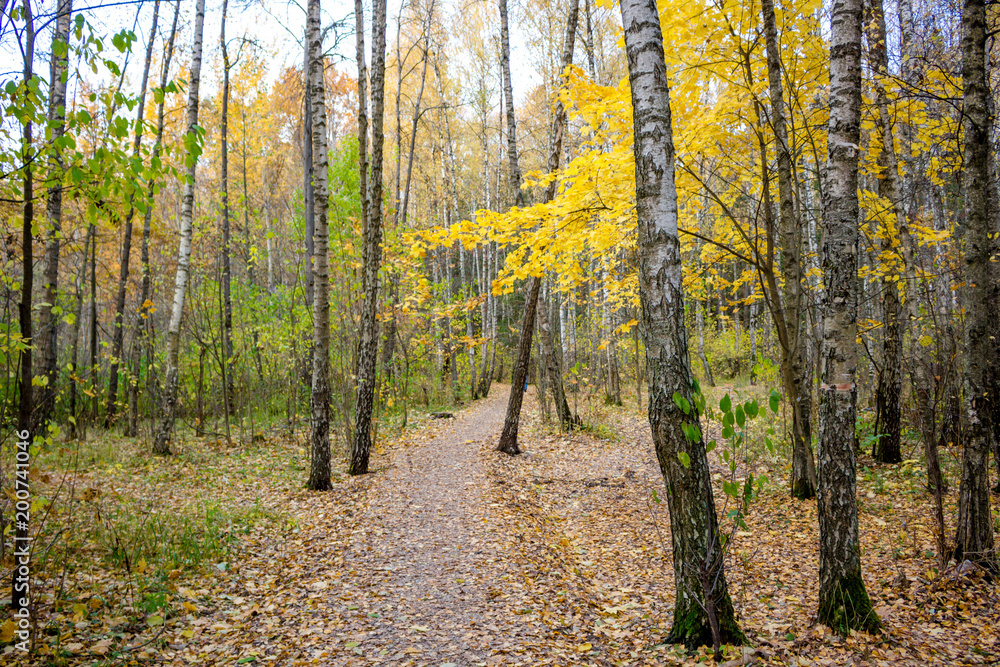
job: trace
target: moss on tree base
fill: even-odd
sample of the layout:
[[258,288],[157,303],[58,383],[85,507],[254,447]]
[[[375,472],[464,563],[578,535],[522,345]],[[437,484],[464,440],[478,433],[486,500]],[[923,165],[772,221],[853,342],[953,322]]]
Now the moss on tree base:
[[[694,651],[703,646],[713,646],[713,637],[708,617],[699,607],[692,607],[685,613],[681,615],[675,614],[674,623],[668,636],[664,641],[669,644],[683,644],[686,649]],[[718,606],[717,611],[720,628],[720,640],[722,645],[730,645],[741,646],[747,643],[746,638],[735,621],[734,613],[731,602],[727,594],[724,599]]]
[[846,636],[852,630],[877,634],[881,633],[882,627],[880,620],[875,612],[860,575],[850,575],[837,581],[825,593],[821,589],[818,620],[839,634]]
[[793,480],[791,487],[791,496],[799,500],[808,500],[816,497],[816,493],[814,487],[809,483],[808,479],[800,479],[798,480]]

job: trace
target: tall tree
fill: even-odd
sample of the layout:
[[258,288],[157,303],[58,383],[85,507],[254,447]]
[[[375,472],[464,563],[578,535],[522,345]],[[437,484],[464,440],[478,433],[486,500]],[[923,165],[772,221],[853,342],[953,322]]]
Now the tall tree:
[[881,624],[873,609],[861,575],[856,492],[855,430],[857,349],[856,343],[859,287],[857,268],[859,199],[857,194],[861,107],[861,44],[862,0],[835,0],[833,5],[830,57],[830,110],[827,171],[824,204],[824,238],[822,256],[825,288],[822,306],[822,380],[820,385],[818,514],[820,534],[820,573],[819,620],[840,633],[856,630],[877,631]]
[[229,421],[232,410],[232,402],[235,391],[231,367],[233,356],[232,328],[231,265],[231,232],[229,198],[229,176],[228,115],[230,91],[230,71],[232,66],[226,36],[228,0],[223,0],[220,34],[220,46],[223,63],[223,77],[220,128],[221,172],[222,236],[222,296],[223,302],[222,325],[222,355],[223,397],[226,420],[226,434],[229,438]]
[[[562,376],[562,369],[554,350],[553,339],[547,311],[548,306],[544,303],[538,312],[542,352],[548,381],[561,429],[570,429],[581,423],[578,417],[571,412],[566,396]],[[560,72],[556,88],[562,88],[567,82],[566,69],[572,65],[579,15],[579,0],[571,0],[568,13],[566,30],[564,38]],[[550,173],[558,172],[561,163],[566,122],[566,111],[561,99],[557,99],[550,137],[550,152],[548,158],[547,168]],[[547,186],[544,197],[545,202],[550,202],[555,198],[558,182],[554,180]],[[612,341],[610,353],[614,354]]]
[[684,320],[684,301],[674,173],[674,153],[668,84],[659,14],[655,0],[622,0],[621,10],[633,105],[639,288],[648,373],[649,417],[657,457],[666,486],[671,525],[676,592],[673,626],[668,641],[693,647],[712,642],[742,643],[744,638],[736,622],[723,570],[716,513],[705,444],[685,437],[684,430],[698,429],[698,409],[683,412],[673,396],[681,396],[693,406],[693,387]]
[[[23,126],[21,157],[23,167],[22,180],[23,213],[22,218],[22,272],[21,295],[18,312],[21,338],[29,345],[20,351],[20,363],[18,419],[18,439],[25,438],[29,443],[27,467],[30,471],[30,443],[32,436],[33,397],[32,392],[33,377],[32,370],[32,310],[33,268],[32,227],[34,219],[32,162],[34,158],[32,123],[28,120]],[[23,85],[25,89],[24,99],[28,99],[27,91],[34,76],[33,68],[35,33],[34,19],[30,0],[23,0],[21,18],[25,22],[23,52]],[[18,568],[12,568],[12,610],[18,614],[29,607],[30,601],[20,590]],[[15,529],[15,554],[30,553],[27,522],[17,521]]]
[[[135,198],[142,195],[137,189],[130,194],[129,207],[125,217],[120,258],[120,271],[116,298],[114,326],[112,337],[112,350],[108,394],[105,415],[105,429],[114,423],[117,412],[117,402],[119,379],[119,369],[124,346],[124,315],[127,283],[129,275],[133,227],[133,219],[135,215]],[[159,0],[155,0],[152,21],[144,66],[137,111],[136,131],[133,146],[132,161],[139,161],[144,127],[145,100],[159,13]]]
[[164,456],[170,453],[169,445],[174,425],[178,396],[179,372],[180,331],[189,273],[192,244],[196,168],[201,149],[201,130],[198,125],[200,79],[204,25],[205,0],[197,0],[186,115],[186,128],[187,166],[180,213],[180,235],[174,293],[167,336],[166,376],[162,399],[160,425],[155,434],[153,452]]
[[[539,275],[530,279],[513,373],[513,377],[504,424],[498,444],[497,450],[512,455],[520,454],[520,449],[517,441],[520,415],[527,378],[536,316],[540,318],[543,363],[547,371],[561,427],[569,429],[580,422],[570,411],[565,395],[560,368],[554,353],[547,314],[537,306],[543,277]],[[501,65],[504,81],[504,95],[507,105],[508,154],[511,167],[511,188],[516,194],[516,202],[519,206],[524,204],[521,188],[521,178],[517,160],[516,130],[510,82],[510,74],[506,0],[500,0],[501,24]],[[550,172],[559,170],[565,121],[565,111],[560,100],[557,105],[552,128],[548,166]],[[563,70],[572,63],[579,8],[579,0],[574,0],[570,7],[562,57]],[[545,201],[551,201],[555,194],[556,184],[554,180],[545,191]]]
[[996,393],[1000,388],[996,358],[998,330],[994,308],[1000,300],[1000,291],[994,266],[997,244],[990,203],[989,153],[991,124],[986,60],[987,16],[985,0],[964,0],[962,16],[962,55],[964,166],[962,178],[966,227],[965,250],[966,359],[965,374],[965,408],[966,416],[955,555],[956,560],[968,559],[978,563],[994,573],[998,570],[991,517],[988,468],[993,422],[997,416]]
[[507,150],[509,165],[509,175],[510,187],[515,199],[515,206],[524,206],[524,197],[521,187],[521,174],[519,166],[515,115],[510,66],[510,51],[507,0],[498,0],[501,28],[500,36],[501,46],[500,56],[502,79],[502,97],[505,104],[507,132]]
[[[884,330],[882,350],[882,368],[878,378],[877,397],[877,440],[873,448],[872,457],[883,463],[898,463],[902,461],[901,448],[902,339],[901,304],[895,270],[887,270],[882,280],[882,317]],[[902,228],[900,217],[898,174],[891,123],[888,113],[888,101],[883,79],[888,76],[888,55],[884,13],[881,0],[870,0],[867,4],[866,32],[875,87],[877,112],[876,123],[883,146],[879,155],[878,196],[891,204],[883,218],[881,248],[883,255],[891,258],[898,253],[897,245]]]
[[324,57],[320,7],[320,0],[309,0],[307,7],[306,42],[308,53],[308,85],[306,94],[311,110],[311,134],[313,161],[313,201],[315,220],[312,270],[314,279],[313,326],[314,331],[311,403],[311,461],[308,488],[312,490],[328,490],[331,486],[330,441],[330,340],[328,223],[329,179]]
[[[151,308],[152,280],[150,265],[149,246],[156,181],[151,179],[148,186],[140,253],[141,285],[138,314],[135,325],[135,342],[132,353],[132,380],[130,384],[130,414],[126,434],[132,436],[138,435],[138,404],[139,386],[138,377],[143,347],[147,349],[147,373],[151,372],[152,362]],[[169,80],[170,65],[173,55],[180,9],[180,0],[175,0],[174,14],[170,33],[164,50],[157,104],[157,125],[156,136],[151,155],[151,161],[158,161],[162,152],[165,121],[166,90]]]
[[373,7],[371,83],[371,115],[372,135],[371,176],[369,180],[369,220],[362,243],[362,261],[364,300],[362,314],[354,440],[352,444],[349,474],[367,474],[371,444],[371,426],[374,396],[377,349],[376,321],[377,309],[378,271],[381,263],[382,211],[382,182],[384,95],[386,34],[386,0],[375,0]]
[[[47,424],[55,407],[58,373],[58,347],[57,343],[58,319],[54,310],[58,297],[58,274],[62,234],[62,188],[59,182],[50,187],[47,197],[46,212],[49,227],[47,241],[42,302],[39,306],[39,334],[38,349],[41,353],[42,370],[48,381],[41,388],[38,404],[38,424]],[[48,120],[51,130],[53,144],[56,145],[65,132],[66,95],[68,76],[69,35],[72,10],[72,0],[59,0],[57,4],[56,24],[53,36],[50,66]],[[50,162],[50,180],[54,176],[60,179],[63,166],[60,150],[54,150]]]
[[[803,267],[801,258],[802,226],[797,218],[794,200],[791,153],[786,123],[779,40],[773,0],[762,0],[772,126],[776,141],[782,265],[785,279],[779,305],[771,308],[782,356],[781,372],[783,384],[792,413],[792,469],[790,481],[791,496],[803,499],[815,497],[817,481],[811,442],[811,413],[812,405],[811,378],[805,356],[805,343],[803,335],[804,303],[802,288]],[[777,300],[780,296],[775,292],[772,297]]]

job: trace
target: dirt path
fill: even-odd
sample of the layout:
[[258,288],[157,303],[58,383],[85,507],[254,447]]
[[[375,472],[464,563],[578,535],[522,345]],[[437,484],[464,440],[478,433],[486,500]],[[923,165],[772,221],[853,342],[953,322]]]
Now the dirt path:
[[388,662],[427,664],[472,664],[483,661],[490,643],[488,625],[496,627],[490,603],[490,588],[502,570],[502,555],[490,552],[493,543],[482,490],[488,487],[484,468],[476,463],[477,452],[484,443],[496,440],[502,426],[509,388],[495,385],[488,398],[435,427],[436,434],[398,453],[395,464],[379,476],[369,491],[367,519],[381,526],[381,533],[367,533],[368,539],[353,545],[353,561],[366,584],[360,602],[371,611],[356,630],[365,634],[366,652],[385,653]]
[[512,577],[500,540],[505,530],[489,516],[494,508],[489,473],[481,460],[501,431],[509,387],[495,384],[488,398],[456,413],[453,419],[436,421],[389,452],[373,457],[374,474],[344,482],[328,494],[306,494],[291,508],[302,524],[285,543],[274,546],[264,564],[250,565],[241,573],[250,597],[256,597],[261,614],[252,616],[244,629],[249,649],[275,664],[298,664],[315,661],[331,665],[492,665],[506,662],[498,654],[522,645],[536,633],[501,600],[499,591]]

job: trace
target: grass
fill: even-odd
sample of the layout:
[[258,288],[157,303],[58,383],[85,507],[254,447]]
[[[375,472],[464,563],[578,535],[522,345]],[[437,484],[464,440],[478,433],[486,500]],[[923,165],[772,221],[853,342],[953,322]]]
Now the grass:
[[186,581],[204,581],[207,575],[226,576],[232,562],[239,562],[240,539],[256,531],[284,531],[294,526],[282,507],[289,494],[301,490],[305,468],[303,450],[297,442],[284,440],[241,447],[214,440],[178,436],[174,457],[153,457],[146,442],[93,431],[88,441],[51,442],[42,447],[34,462],[32,492],[38,502],[32,513],[35,554],[33,561],[33,596],[41,615],[57,629],[98,616],[126,619],[127,623],[146,623],[152,614],[162,619],[178,612],[177,586]]

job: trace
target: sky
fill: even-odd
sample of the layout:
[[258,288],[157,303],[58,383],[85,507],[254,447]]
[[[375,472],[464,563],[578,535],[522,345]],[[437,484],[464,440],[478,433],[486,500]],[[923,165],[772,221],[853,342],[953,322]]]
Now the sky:
[[[244,36],[257,42],[265,51],[273,54],[269,75],[273,81],[284,67],[302,63],[301,36],[304,30],[304,0],[230,0],[227,24],[227,39],[231,41]],[[97,34],[109,37],[121,30],[134,30],[138,41],[130,58],[128,81],[135,86],[141,76],[141,63],[149,36],[154,0],[76,0],[73,13],[82,12]],[[324,26],[340,23],[340,46],[330,53],[332,61],[339,69],[355,74],[353,0],[322,0]],[[219,35],[223,5],[217,0],[207,0],[204,32],[203,95],[207,95],[217,88],[219,79]],[[17,37],[11,29],[10,10],[6,8],[0,24],[0,82],[20,78],[23,64]],[[35,70],[44,77],[48,72],[48,54],[51,42],[51,19],[55,10],[55,0],[30,0],[38,21],[48,25],[36,38]],[[178,38],[176,56],[185,63],[191,48],[191,31],[196,0],[181,0],[180,26],[182,31]],[[538,77],[528,68],[512,67],[515,99],[521,100],[538,84]],[[511,27],[511,63],[524,62],[526,50],[524,36],[512,16]],[[162,0],[156,49],[160,50],[173,16],[173,2]],[[395,34],[394,24],[402,0],[388,0],[389,34]],[[453,13],[457,0],[440,0],[436,14],[447,17]],[[371,13],[370,0],[365,0],[367,57],[370,64],[370,29]],[[0,0],[6,5],[21,4],[24,0]],[[331,49],[333,38],[327,38],[327,47]]]

